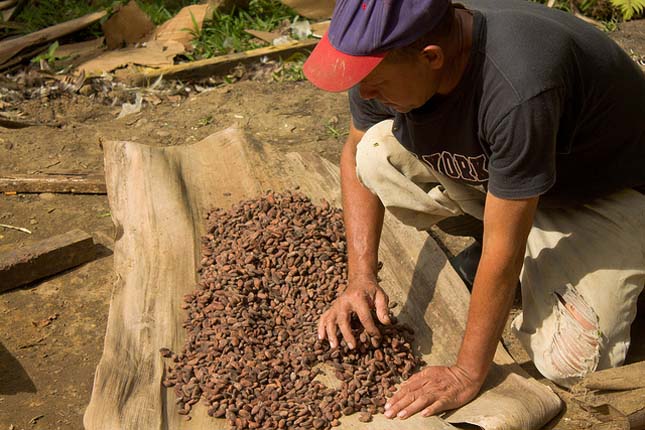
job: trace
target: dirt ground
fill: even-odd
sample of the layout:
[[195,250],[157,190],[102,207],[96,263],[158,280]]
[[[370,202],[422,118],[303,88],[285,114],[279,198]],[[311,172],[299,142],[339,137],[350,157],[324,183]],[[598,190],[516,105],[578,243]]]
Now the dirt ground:
[[[129,140],[155,145],[178,145],[197,141],[225,127],[234,126],[242,128],[250,141],[271,145],[283,151],[313,151],[337,164],[349,120],[346,95],[320,92],[307,83],[271,83],[246,81],[155,105],[145,105],[141,113],[116,120],[120,107],[100,104],[85,96],[66,96],[52,100],[42,99],[25,102],[20,108],[34,121],[57,121],[61,127],[31,127],[19,130],[0,129],[0,173],[53,173],[63,171],[100,172],[102,168],[101,140]],[[35,284],[0,294],[0,429],[81,429],[84,410],[89,400],[95,368],[101,355],[111,293],[113,259],[110,250],[100,246],[100,257],[92,262]],[[30,235],[14,230],[0,228],[0,251],[12,249],[25,243],[76,228],[95,234],[98,243],[113,234],[107,197],[101,195],[19,194],[0,196],[0,223],[28,228],[34,233]],[[611,35],[637,60],[645,60],[645,20],[625,24],[622,30]],[[566,412],[548,427],[562,430],[587,428],[591,426],[588,415],[574,405],[568,405]],[[456,254],[470,243],[465,239],[451,237],[434,232],[448,254]],[[539,376],[511,338],[505,336],[505,342],[517,359],[530,373]],[[644,344],[630,351],[630,361],[645,358]],[[634,339],[642,338],[645,326],[641,312]]]

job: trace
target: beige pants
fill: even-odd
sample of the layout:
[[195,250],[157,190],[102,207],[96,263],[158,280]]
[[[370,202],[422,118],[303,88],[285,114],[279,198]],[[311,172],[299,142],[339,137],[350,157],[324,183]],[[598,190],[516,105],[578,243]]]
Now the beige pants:
[[[594,370],[618,366],[623,363],[630,343],[630,327],[636,315],[638,297],[645,284],[645,196],[634,190],[625,190],[574,209],[538,209],[528,239],[521,279],[523,312],[512,323],[514,331],[541,373],[554,382],[567,386]],[[401,146],[391,132],[392,120],[386,120],[370,128],[358,145],[356,158],[358,179],[380,198],[386,208],[402,222],[424,231],[447,217],[468,214],[483,220],[485,193],[483,189],[459,183],[436,171]]]

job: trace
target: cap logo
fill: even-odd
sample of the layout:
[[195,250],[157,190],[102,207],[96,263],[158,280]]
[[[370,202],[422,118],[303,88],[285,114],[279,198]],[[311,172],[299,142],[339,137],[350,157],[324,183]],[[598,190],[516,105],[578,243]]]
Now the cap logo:
[[365,10],[367,9],[367,3],[363,2],[361,6],[362,9]]

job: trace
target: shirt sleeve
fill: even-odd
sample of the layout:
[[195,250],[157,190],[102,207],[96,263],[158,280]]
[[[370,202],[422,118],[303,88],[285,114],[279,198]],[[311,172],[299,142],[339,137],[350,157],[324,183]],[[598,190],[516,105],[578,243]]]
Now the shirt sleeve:
[[558,127],[562,109],[562,91],[554,89],[542,93],[516,106],[495,125],[487,140],[490,144],[489,177],[488,190],[496,197],[510,199],[519,199],[533,197],[545,194],[556,182],[556,147]]
[[349,98],[349,105],[354,127],[362,131],[366,131],[374,125],[384,120],[394,118],[395,114],[388,108],[375,100],[366,100],[360,97],[358,86],[355,86],[349,90],[348,94]]

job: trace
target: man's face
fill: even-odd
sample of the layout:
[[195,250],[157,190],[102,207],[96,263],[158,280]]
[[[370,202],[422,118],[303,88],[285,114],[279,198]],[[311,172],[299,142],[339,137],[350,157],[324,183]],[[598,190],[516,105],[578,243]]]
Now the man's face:
[[402,113],[408,112],[425,104],[437,91],[439,80],[438,72],[432,69],[422,55],[416,56],[408,56],[398,55],[392,58],[388,55],[370,74],[359,83],[359,92],[361,97],[365,99],[374,99]]

